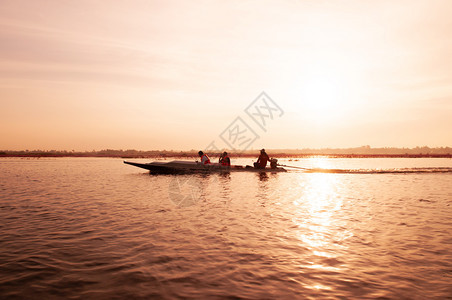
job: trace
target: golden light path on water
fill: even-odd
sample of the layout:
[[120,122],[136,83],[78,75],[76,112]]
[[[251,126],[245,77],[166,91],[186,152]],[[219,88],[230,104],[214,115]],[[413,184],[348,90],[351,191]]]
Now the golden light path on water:
[[[303,217],[301,218],[293,217],[292,222],[302,230],[293,234],[302,242],[302,246],[309,249],[315,257],[325,258],[329,261],[338,257],[338,250],[344,250],[345,246],[338,245],[336,241],[346,239],[354,235],[350,231],[338,232],[333,223],[337,221],[334,216],[342,207],[343,201],[339,194],[341,192],[339,186],[343,184],[340,177],[325,173],[315,173],[306,178],[300,175],[299,183],[303,188],[303,193],[296,199],[292,202],[295,208],[295,214],[297,213],[296,209],[304,210],[299,212]],[[312,260],[302,267],[328,272],[331,271],[337,272],[341,271],[341,267],[328,265]],[[314,168],[330,169],[332,167],[328,160],[317,157],[309,159]],[[306,287],[307,288],[330,290],[333,288],[323,283],[314,284]]]

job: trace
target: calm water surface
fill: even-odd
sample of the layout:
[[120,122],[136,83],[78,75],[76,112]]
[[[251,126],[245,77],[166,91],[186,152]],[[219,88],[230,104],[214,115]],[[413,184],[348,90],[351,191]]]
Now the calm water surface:
[[[342,173],[306,172],[301,170],[270,174],[248,173],[175,175],[151,175],[144,170],[123,164],[119,159],[76,158],[32,159],[7,158],[0,161],[0,298],[50,299],[57,298],[77,299],[152,298],[228,298],[260,299],[264,298],[335,299],[452,299],[452,159],[335,159],[315,158],[295,161],[279,160],[284,164],[317,169],[340,169]],[[251,164],[251,160],[240,160],[245,164]]]

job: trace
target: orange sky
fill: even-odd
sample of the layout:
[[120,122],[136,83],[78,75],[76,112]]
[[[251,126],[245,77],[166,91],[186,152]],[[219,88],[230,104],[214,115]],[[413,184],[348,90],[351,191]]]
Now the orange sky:
[[[157,1],[44,1],[0,0],[0,150],[36,149],[78,150],[121,149],[203,149],[213,140],[220,149],[226,146],[220,136],[236,118],[240,117],[260,137],[248,147],[259,148],[351,147],[360,145],[405,147],[424,146],[452,146],[452,1]],[[283,114],[268,121],[264,131],[244,111],[263,90],[282,109]]]

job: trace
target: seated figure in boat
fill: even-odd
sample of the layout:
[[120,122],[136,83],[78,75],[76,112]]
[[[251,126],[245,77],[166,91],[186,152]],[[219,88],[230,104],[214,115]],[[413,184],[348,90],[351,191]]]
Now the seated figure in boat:
[[201,164],[206,165],[211,163],[209,158],[207,154],[203,153],[203,151],[199,151],[198,154],[200,156],[201,160]]
[[260,169],[264,169],[266,167],[267,163],[270,159],[266,152],[265,153],[265,149],[261,149],[260,154],[258,158],[257,162],[254,163],[254,168]]
[[221,166],[231,166],[231,164],[229,156],[228,156],[227,152],[222,152],[224,153],[220,156],[219,160],[219,164],[220,162]]

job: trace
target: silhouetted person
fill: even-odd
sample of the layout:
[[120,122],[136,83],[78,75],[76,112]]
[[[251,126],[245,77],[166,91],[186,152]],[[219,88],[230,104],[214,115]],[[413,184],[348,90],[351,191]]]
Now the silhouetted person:
[[222,152],[224,153],[220,156],[219,161],[219,163],[223,166],[230,166],[231,164],[230,159],[227,153],[228,152]]
[[198,154],[199,155],[201,159],[201,163],[204,165],[209,164],[211,163],[209,158],[206,153],[205,155],[203,152],[204,151],[199,151]]
[[260,169],[262,169],[266,167],[267,163],[270,159],[266,152],[265,153],[265,149],[261,149],[260,154],[258,158],[257,162],[254,163],[254,167]]

